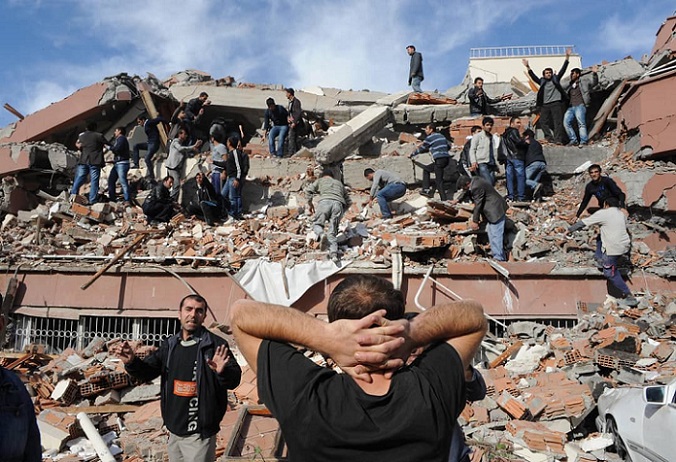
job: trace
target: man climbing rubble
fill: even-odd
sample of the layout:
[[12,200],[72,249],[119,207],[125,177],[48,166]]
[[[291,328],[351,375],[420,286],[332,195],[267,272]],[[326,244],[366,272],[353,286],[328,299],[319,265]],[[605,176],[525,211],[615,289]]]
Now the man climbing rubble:
[[595,259],[602,264],[603,275],[608,281],[619,293],[619,297],[627,306],[635,306],[639,303],[633,296],[630,289],[624,281],[618,267],[618,260],[629,252],[631,244],[631,240],[627,230],[626,217],[620,208],[620,201],[615,197],[607,197],[604,202],[603,208],[597,211],[589,217],[583,219],[568,228],[568,233],[572,233],[587,226],[600,225],[600,239],[598,239],[595,254]]
[[421,194],[428,197],[434,197],[434,188],[431,187],[430,173],[433,171],[435,175],[435,185],[442,201],[447,201],[446,190],[443,183],[444,173],[444,169],[449,165],[451,158],[449,151],[451,147],[449,140],[438,132],[435,124],[431,123],[425,127],[426,137],[422,144],[410,156],[411,159],[424,152],[430,152],[433,160],[433,164],[422,164],[414,161],[414,164],[422,168],[423,172],[423,181]]
[[[313,229],[320,241],[325,235],[329,245],[329,256],[334,263],[339,263],[337,237],[339,224],[342,217],[351,204],[351,200],[347,191],[342,182],[334,178],[331,169],[323,169],[320,178],[311,184],[305,189],[310,213],[315,213],[315,208],[313,202],[313,197],[319,195],[316,214],[313,220]],[[324,226],[328,221],[328,231],[324,234]]]
[[604,203],[609,197],[613,197],[617,199],[620,207],[625,208],[625,194],[611,178],[607,176],[602,176],[602,171],[601,166],[597,164],[593,164],[588,169],[591,181],[586,184],[584,195],[576,214],[576,218],[579,218],[587,207],[592,196],[596,198],[600,208],[604,207]]
[[160,150],[160,135],[158,127],[160,123],[167,122],[161,117],[149,119],[146,113],[137,117],[137,125],[143,127],[145,133],[147,137],[147,142],[141,143],[136,143],[133,148],[132,161],[132,168],[139,168],[140,154],[140,150],[146,150],[146,154],[144,158],[147,170],[146,177],[149,181],[154,182],[155,178],[154,165],[153,161],[154,155]]
[[[487,325],[481,305],[472,301],[453,302],[433,307],[409,321],[403,318],[405,301],[402,293],[387,280],[371,275],[352,275],[343,280],[331,294],[328,304],[329,324],[295,309],[248,300],[238,300],[231,308],[233,334],[240,350],[257,374],[259,396],[279,422],[287,443],[290,459],[296,461],[448,461],[451,440],[456,420],[465,405],[465,370],[470,364],[485,334]],[[331,357],[345,373],[341,374],[316,365],[290,344],[302,345]],[[428,346],[422,354],[408,366],[401,367],[412,350],[420,346]]]
[[470,224],[471,229],[478,230],[481,217],[487,222],[486,229],[493,259],[497,261],[506,261],[506,255],[504,243],[506,216],[506,212],[509,206],[504,198],[495,189],[490,183],[483,178],[479,177],[468,177],[463,175],[457,181],[457,189],[466,191],[470,194],[471,198],[475,205],[472,218]]
[[111,346],[110,351],[124,362],[126,371],[138,380],[149,381],[161,375],[161,410],[165,425],[170,432],[168,448],[170,462],[199,461],[211,462],[215,460],[216,437],[228,404],[228,392],[240,384],[241,371],[225,340],[203,327],[208,308],[207,302],[202,296],[194,294],[184,297],[180,302],[178,315],[181,325],[181,331],[164,341],[157,351],[143,360],[137,357],[128,342],[124,341]]
[[370,192],[370,197],[368,203],[370,206],[374,199],[377,201],[383,218],[387,219],[392,218],[392,213],[389,206],[389,202],[404,196],[406,192],[406,185],[400,177],[394,173],[383,169],[375,170],[371,168],[364,169],[364,177],[373,183]]

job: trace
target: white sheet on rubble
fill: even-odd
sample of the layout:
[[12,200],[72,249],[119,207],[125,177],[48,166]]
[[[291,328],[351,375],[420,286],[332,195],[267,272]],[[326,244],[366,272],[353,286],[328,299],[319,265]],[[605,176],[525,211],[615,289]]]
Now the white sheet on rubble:
[[[307,263],[299,263],[284,269],[281,263],[258,259],[247,261],[235,276],[239,283],[254,300],[263,302],[289,306],[299,299],[310,287],[336,273],[352,262],[342,261],[340,267],[331,261],[315,261]],[[283,281],[283,269],[288,285],[289,297],[286,296]]]

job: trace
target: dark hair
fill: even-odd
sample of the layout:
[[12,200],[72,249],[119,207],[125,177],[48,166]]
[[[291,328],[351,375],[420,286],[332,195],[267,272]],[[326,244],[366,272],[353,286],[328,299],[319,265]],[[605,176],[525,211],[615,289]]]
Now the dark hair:
[[471,127],[471,133],[475,133],[482,130],[482,127],[478,125],[475,125]]
[[510,126],[515,120],[520,120],[520,117],[516,116],[512,116],[509,121]]
[[86,125],[86,130],[89,131],[95,131],[97,127],[97,125],[95,122],[91,122]]
[[617,197],[613,196],[609,196],[605,198],[605,204],[610,207],[620,207],[620,201]]
[[383,278],[371,275],[350,275],[338,284],[329,297],[328,306],[329,323],[339,319],[360,319],[369,314],[382,309],[387,311],[385,318],[392,320],[400,319],[404,314],[405,300],[401,291],[395,289],[391,282]]
[[553,69],[550,67],[546,67],[548,68],[543,69],[543,76],[545,72],[548,71],[552,72],[553,75]]
[[119,130],[122,135],[125,135],[126,133],[126,128],[122,126],[118,126],[117,128],[116,126],[116,130]]
[[484,117],[482,121],[482,126],[487,124],[488,123],[494,124],[494,119],[491,117]]
[[205,92],[201,92],[199,96],[200,97],[204,96],[208,97],[209,95]]
[[162,180],[162,183],[164,183],[169,179],[171,179],[173,182],[173,177],[169,175],[165,176]]
[[485,80],[481,77],[477,77],[474,79],[474,83],[478,83],[476,82],[481,81],[483,82]]
[[590,172],[593,170],[599,170],[600,173],[602,170],[601,166],[598,164],[593,164],[588,167],[587,171]]
[[227,139],[227,143],[234,148],[237,148],[238,145],[240,140],[238,136],[231,136]]
[[295,96],[295,92],[293,88],[290,87],[285,89],[285,92]]
[[136,119],[139,120],[147,120],[148,118],[147,112],[146,114],[145,112],[139,115],[138,115]]
[[574,73],[581,74],[581,69],[579,68],[574,68],[569,72]]
[[223,144],[225,141],[225,134],[218,130],[211,135],[212,139],[216,141],[220,144]]
[[189,300],[193,300],[202,303],[206,309],[208,308],[208,304],[205,298],[200,295],[196,294],[191,294],[182,298],[179,305],[179,312],[183,307],[185,302]]
[[471,181],[469,176],[465,175],[461,175],[458,179],[456,183],[456,188],[457,190],[464,189],[465,186]]
[[373,174],[375,171],[371,168],[366,168],[364,171],[364,177],[366,177],[370,174]]
[[437,129],[437,127],[435,123],[430,123],[425,127],[431,129],[432,131],[436,131]]
[[535,139],[535,135],[534,131],[529,128],[529,129],[524,130],[523,135],[523,136],[527,136],[533,139]]
[[274,106],[275,104],[275,100],[272,98],[268,98],[266,101],[266,105],[269,106]]
[[412,48],[415,52],[416,48],[414,45],[413,45],[409,45],[405,48],[409,49],[407,48]]

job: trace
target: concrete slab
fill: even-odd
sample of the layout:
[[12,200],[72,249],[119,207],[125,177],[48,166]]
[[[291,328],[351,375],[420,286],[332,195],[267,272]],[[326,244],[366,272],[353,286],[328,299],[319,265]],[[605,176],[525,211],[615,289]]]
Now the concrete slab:
[[547,170],[550,174],[557,175],[569,175],[573,174],[576,168],[588,160],[594,163],[600,163],[609,157],[614,152],[611,148],[598,145],[594,145],[581,147],[572,147],[544,145],[543,150],[547,163]]

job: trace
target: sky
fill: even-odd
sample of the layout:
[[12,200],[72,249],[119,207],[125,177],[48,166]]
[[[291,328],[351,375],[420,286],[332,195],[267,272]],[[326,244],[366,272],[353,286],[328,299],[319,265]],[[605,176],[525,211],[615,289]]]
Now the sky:
[[[423,54],[425,77],[422,90],[445,90],[461,82],[467,70],[470,47],[545,45],[574,45],[585,67],[604,61],[613,61],[630,55],[638,59],[651,50],[659,25],[676,11],[674,0],[616,0],[612,2],[589,0],[412,0],[242,0],[0,0],[0,104],[8,103],[27,115],[67,96],[76,90],[121,72],[145,76],[150,72],[161,79],[185,69],[199,69],[217,78],[233,75],[237,81],[281,84],[298,88],[317,86],[392,92],[406,90],[409,59],[404,47],[412,43]],[[0,128],[17,119],[7,111],[0,108]]]

